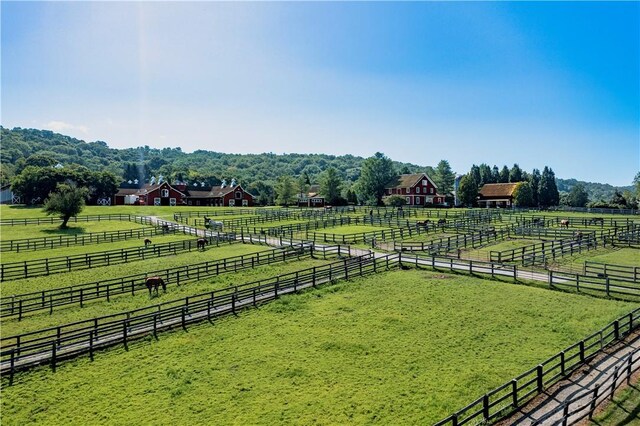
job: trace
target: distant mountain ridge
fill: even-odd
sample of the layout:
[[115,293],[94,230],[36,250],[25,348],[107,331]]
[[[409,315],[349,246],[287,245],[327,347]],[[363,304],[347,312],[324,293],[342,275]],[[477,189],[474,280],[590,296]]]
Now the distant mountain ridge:
[[[275,154],[271,153],[251,154],[231,154],[202,150],[186,153],[179,148],[167,148],[159,149],[146,146],[122,149],[111,148],[103,141],[88,142],[46,130],[17,128],[9,129],[0,126],[2,145],[0,161],[2,165],[2,178],[3,182],[22,166],[27,157],[36,153],[43,154],[62,164],[79,164],[94,170],[108,170],[121,177],[127,163],[138,163],[142,160],[148,167],[148,172],[154,175],[161,174],[168,177],[180,172],[187,174],[194,171],[204,174],[211,173],[220,178],[235,178],[245,184],[260,181],[273,183],[280,175],[287,174],[295,176],[307,173],[312,181],[316,181],[318,175],[329,167],[335,167],[346,181],[354,182],[359,176],[360,168],[364,158],[351,155],[338,156],[323,154]],[[606,184],[579,181],[575,179],[556,179],[559,191],[567,192],[578,183],[584,184],[591,200],[610,199],[616,191],[632,190],[633,186],[617,187]],[[394,161],[394,165],[399,172],[411,173],[429,171],[430,167]]]

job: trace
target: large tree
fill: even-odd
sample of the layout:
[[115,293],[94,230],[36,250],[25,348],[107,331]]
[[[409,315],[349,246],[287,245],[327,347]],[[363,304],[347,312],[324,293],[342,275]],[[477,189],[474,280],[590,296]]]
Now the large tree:
[[473,164],[469,173],[472,178],[473,178],[477,185],[481,186],[482,184],[482,176],[480,171],[480,167],[474,164]]
[[492,170],[490,166],[484,163],[483,163],[479,165],[480,180],[478,183],[479,187],[481,187],[485,184],[490,183],[495,183],[495,182]]
[[478,185],[475,180],[470,173],[462,177],[460,181],[457,194],[459,203],[463,205],[468,207],[472,207],[475,203],[477,199],[478,193]]
[[336,169],[330,166],[327,170],[320,175],[320,192],[321,194],[329,204],[336,205],[344,204],[344,200],[341,196],[343,182]]
[[567,196],[567,205],[574,207],[585,207],[589,201],[588,193],[582,184],[577,184],[572,187]]
[[553,206],[557,206],[559,203],[559,192],[556,185],[555,180],[555,175],[552,169],[546,166],[545,166],[542,173],[538,190],[538,200],[540,205],[546,207]]
[[505,164],[499,173],[499,183],[508,183],[509,181],[509,169]]
[[50,193],[44,205],[44,211],[48,215],[58,214],[63,221],[59,228],[66,229],[70,218],[78,215],[84,207],[86,198],[89,192],[87,188],[82,188],[72,183],[68,184],[59,184],[54,192]]
[[378,152],[374,156],[367,158],[363,163],[360,176],[357,183],[358,191],[368,203],[374,203],[378,205],[383,205],[382,198],[385,193],[385,186],[396,177],[396,175],[392,161],[382,153]]
[[294,180],[290,175],[284,175],[279,178],[275,188],[276,198],[275,200],[277,204],[285,207],[296,202],[297,197],[295,185]]
[[446,160],[441,160],[438,164],[436,168],[434,179],[440,194],[446,195],[452,192],[455,179],[455,174],[451,168],[450,163]]
[[522,170],[517,163],[515,164],[514,164],[509,173],[509,182],[515,183],[516,182],[520,182],[524,180],[523,178],[523,174]]
[[492,169],[492,179],[491,183],[499,183],[500,181],[500,171],[499,169],[495,164]]
[[539,188],[541,177],[540,171],[537,169],[533,169],[532,173],[529,175],[528,180],[531,186],[533,198],[533,206],[539,206]]
[[533,192],[531,186],[529,182],[519,182],[514,191],[513,197],[514,199],[514,204],[519,207],[528,207],[533,205]]

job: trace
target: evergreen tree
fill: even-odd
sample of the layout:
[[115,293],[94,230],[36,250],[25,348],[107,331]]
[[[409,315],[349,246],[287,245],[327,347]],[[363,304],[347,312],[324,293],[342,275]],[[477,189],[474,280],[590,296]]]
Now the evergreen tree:
[[494,165],[492,169],[492,178],[491,183],[499,183],[500,181],[500,171],[496,165]]
[[462,177],[459,184],[458,191],[458,201],[463,205],[468,207],[472,207],[475,203],[477,199],[478,193],[478,186],[475,180],[470,173]]
[[508,183],[509,181],[509,168],[505,165],[504,165],[499,174],[499,183]]
[[517,163],[515,164],[514,164],[509,173],[509,182],[514,183],[523,181],[523,173],[521,169]]
[[473,164],[469,173],[476,183],[476,185],[480,186],[483,184],[480,169],[477,165]]
[[358,191],[368,203],[375,203],[383,206],[382,199],[385,193],[385,186],[396,177],[396,175],[392,161],[382,153],[378,152],[374,156],[367,158],[363,163],[360,176],[357,183]]
[[543,170],[539,186],[538,193],[538,200],[541,206],[547,207],[552,206],[557,206],[559,203],[559,193],[555,181],[555,175],[549,167],[545,166]]
[[479,167],[480,176],[480,180],[478,183],[479,187],[482,187],[484,184],[491,183],[495,182],[493,174],[490,166],[484,163],[482,163]]
[[533,201],[532,206],[540,206],[539,199],[539,189],[541,177],[540,171],[537,169],[533,169],[532,173],[529,176],[528,180],[530,184],[532,191]]
[[452,170],[449,162],[445,160],[441,160],[438,164],[436,168],[436,173],[434,177],[433,177],[440,194],[446,195],[452,192],[455,179],[455,174]]

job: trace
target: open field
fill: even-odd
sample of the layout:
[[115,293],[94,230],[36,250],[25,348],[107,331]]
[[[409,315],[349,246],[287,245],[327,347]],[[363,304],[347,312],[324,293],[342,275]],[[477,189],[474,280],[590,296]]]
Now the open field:
[[157,257],[139,261],[90,269],[79,270],[66,273],[31,278],[5,282],[1,284],[2,296],[5,297],[16,294],[49,289],[83,283],[97,281],[103,278],[112,278],[125,275],[168,268],[251,253],[271,249],[262,245],[240,244],[222,244],[218,247],[210,246],[204,251],[193,251],[171,256]]
[[78,222],[76,223],[70,222],[68,229],[60,229],[59,224],[27,225],[4,226],[0,227],[0,240],[6,240],[33,238],[67,236],[80,235],[88,233],[97,232],[137,229],[148,227],[148,225],[143,225],[138,223],[127,221],[91,221],[89,222]]
[[164,235],[157,235],[114,242],[107,242],[98,244],[80,245],[50,249],[42,249],[19,252],[3,252],[0,256],[3,263],[31,260],[63,256],[72,256],[82,254],[89,254],[104,251],[130,248],[144,246],[144,242],[145,238],[149,238],[153,244],[159,244],[190,239],[195,240],[195,236],[180,232],[179,233]]
[[133,411],[147,423],[166,424],[222,423],[251,424],[379,422],[386,423],[432,423],[632,309],[636,305],[438,273],[414,270],[389,272],[283,298],[236,318],[225,318],[212,325],[193,326],[189,331],[164,334],[157,343],[149,340],[130,345],[130,350],[116,349],[98,353],[94,362],[81,358],[61,365],[55,374],[47,368],[17,375],[13,386],[3,388],[2,408],[4,424],[127,423]]
[[82,309],[77,305],[70,305],[65,308],[56,308],[51,316],[47,310],[39,314],[26,317],[19,321],[15,319],[2,321],[2,336],[10,336],[40,329],[141,308],[152,305],[241,284],[270,278],[274,276],[323,265],[335,260],[312,259],[307,257],[301,260],[292,260],[282,263],[277,263],[231,273],[227,273],[178,286],[174,283],[169,282],[166,294],[160,290],[158,296],[150,296],[146,288],[138,289],[134,297],[129,293],[113,296],[109,302],[104,299],[87,303]]

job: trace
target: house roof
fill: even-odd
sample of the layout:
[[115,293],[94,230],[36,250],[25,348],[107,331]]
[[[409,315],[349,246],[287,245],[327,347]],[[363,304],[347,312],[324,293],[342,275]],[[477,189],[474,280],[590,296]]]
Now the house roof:
[[204,190],[191,190],[181,191],[173,187],[165,181],[164,183],[154,185],[146,184],[142,187],[138,189],[136,188],[119,188],[118,192],[115,194],[116,196],[137,195],[139,196],[147,194],[156,190],[165,184],[183,195],[187,198],[220,198],[238,189],[252,196],[253,198],[253,195],[243,190],[239,184],[233,187],[228,186],[223,188],[219,187],[219,186]]
[[418,184],[424,178],[428,179],[431,184],[437,189],[437,185],[433,181],[426,173],[417,173],[415,174],[404,174],[400,175],[394,180],[386,186],[387,189],[394,188],[409,188],[414,186]]
[[480,189],[479,194],[482,197],[511,197],[518,183],[493,183],[491,184],[486,184]]

